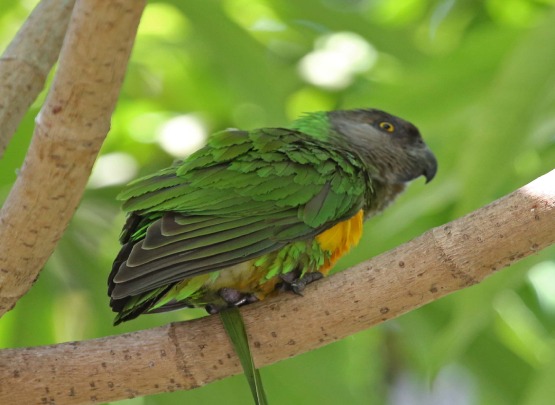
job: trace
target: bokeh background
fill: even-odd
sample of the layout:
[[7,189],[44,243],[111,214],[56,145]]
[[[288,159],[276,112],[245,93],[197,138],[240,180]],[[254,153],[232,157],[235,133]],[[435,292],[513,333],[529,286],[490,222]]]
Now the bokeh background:
[[[491,202],[555,167],[555,9],[553,0],[307,0],[297,1],[275,0],[152,0],[146,8],[112,125],[81,204],[66,233],[31,291],[0,322],[0,347],[20,347],[94,338],[161,325],[203,315],[203,311],[184,311],[144,317],[114,328],[106,294],[106,279],[118,246],[117,238],[124,218],[114,197],[127,181],[165,166],[202,145],[210,132],[229,127],[283,126],[304,111],[373,106],[397,114],[417,124],[439,161],[438,177],[426,187],[420,178],[387,212],[367,223],[363,241],[339,266],[338,271],[398,245],[426,231]],[[555,393],[555,251],[553,247],[500,272],[479,285],[454,294],[396,319],[317,350],[262,369],[271,404],[553,404]],[[250,394],[243,376],[235,376],[189,392],[176,392],[119,402],[126,405],[203,404],[250,404]],[[41,95],[21,124],[0,165],[0,202],[7,196],[30,140],[34,119],[45,97]],[[0,1],[0,49],[4,49],[37,0]]]

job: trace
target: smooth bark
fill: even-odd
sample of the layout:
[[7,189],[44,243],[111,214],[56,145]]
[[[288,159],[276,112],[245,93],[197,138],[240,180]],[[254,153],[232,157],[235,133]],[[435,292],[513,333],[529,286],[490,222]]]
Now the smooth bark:
[[58,57],[75,0],[42,0],[33,11],[0,58],[0,92],[2,96],[0,102],[0,159],[2,157],[6,148],[22,118],[43,88],[48,74]]
[[116,104],[145,0],[78,0],[74,8],[60,57],[60,62],[50,91],[44,105],[36,119],[36,125],[32,141],[17,180],[0,212],[0,301],[0,316],[12,308],[20,297],[28,291],[62,235],[80,200],[95,159],[109,129],[111,116]]

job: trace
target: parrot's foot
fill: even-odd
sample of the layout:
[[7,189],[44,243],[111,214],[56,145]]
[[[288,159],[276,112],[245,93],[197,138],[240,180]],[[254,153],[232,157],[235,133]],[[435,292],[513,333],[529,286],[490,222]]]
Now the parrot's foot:
[[244,293],[232,288],[224,287],[219,290],[218,294],[223,300],[223,305],[213,304],[209,304],[205,306],[206,311],[210,314],[215,314],[231,306],[236,306],[236,307],[258,301],[258,298],[254,294]]
[[298,277],[299,274],[296,272],[291,272],[281,276],[283,283],[278,287],[282,290],[286,290],[291,291],[296,294],[302,296],[302,292],[307,285],[324,277],[322,273],[315,271],[317,272],[313,272],[307,273],[302,277]]

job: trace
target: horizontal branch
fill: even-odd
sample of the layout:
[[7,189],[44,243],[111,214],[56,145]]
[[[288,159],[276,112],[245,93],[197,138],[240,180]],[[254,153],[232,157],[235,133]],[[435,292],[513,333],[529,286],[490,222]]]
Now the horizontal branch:
[[26,111],[42,90],[47,76],[58,57],[75,0],[42,0],[33,11],[16,35],[0,59],[0,93],[2,97],[0,104],[0,159]]
[[62,235],[80,200],[94,161],[110,127],[110,121],[119,93],[145,0],[80,0],[75,5],[60,57],[60,62],[49,94],[37,118],[33,138],[18,178],[0,212],[0,316],[12,308],[20,297],[27,292]]
[[[256,364],[262,366],[311,350],[405,313],[453,292],[477,283],[496,271],[555,243],[555,174],[554,170],[511,194],[459,219],[434,229],[401,246],[343,272],[308,286],[304,297],[283,294],[274,298],[242,308]],[[99,339],[40,347],[0,350],[0,403],[30,403],[80,404],[94,402],[104,402],[174,390],[189,389],[241,372],[240,365],[217,317],[207,317],[198,320],[176,323],[163,327]]]

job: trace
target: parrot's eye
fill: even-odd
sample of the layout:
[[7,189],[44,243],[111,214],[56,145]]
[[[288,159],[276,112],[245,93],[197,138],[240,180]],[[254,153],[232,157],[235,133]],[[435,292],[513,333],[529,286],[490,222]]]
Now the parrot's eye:
[[391,133],[394,132],[395,128],[394,125],[389,122],[385,122],[385,121],[379,123],[379,127],[387,132]]

